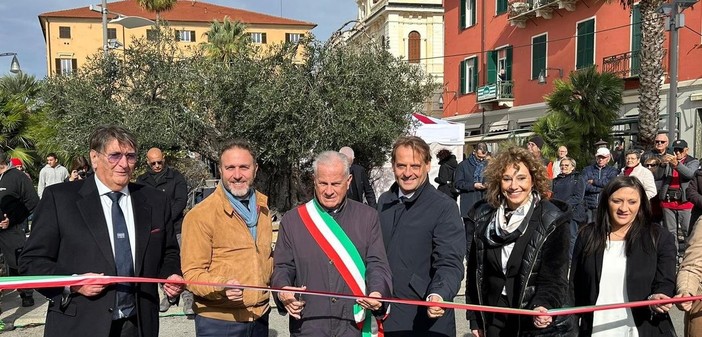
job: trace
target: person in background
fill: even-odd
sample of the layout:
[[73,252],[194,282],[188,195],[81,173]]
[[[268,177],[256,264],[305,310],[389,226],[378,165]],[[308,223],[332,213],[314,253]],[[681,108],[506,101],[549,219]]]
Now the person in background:
[[561,173],[560,166],[560,161],[567,157],[568,153],[568,150],[566,146],[560,146],[558,149],[558,156],[556,160],[549,164],[552,168],[552,176],[554,179]]
[[375,193],[369,179],[365,168],[354,162],[355,156],[353,149],[349,147],[343,147],[338,151],[348,158],[352,180],[350,188],[348,190],[348,197],[353,200],[363,203],[365,198],[365,204],[373,208],[377,208],[377,203]]
[[572,214],[571,227],[570,254],[572,255],[573,248],[576,240],[579,227],[587,222],[587,213],[584,202],[585,186],[585,182],[581,174],[576,171],[576,161],[568,156],[560,160],[560,174],[553,179],[552,186],[553,193],[552,199],[563,201],[571,207]]
[[[466,289],[466,303],[472,304],[536,310],[540,312],[571,305],[568,282],[570,227],[571,216],[568,205],[563,202],[546,198],[550,184],[542,162],[523,148],[515,146],[501,149],[486,167],[487,198],[477,204],[466,219],[466,226],[475,228],[475,234],[467,239],[473,241],[469,248]],[[529,316],[467,311],[466,315],[473,335],[478,337],[547,336],[572,336],[576,330],[571,316]]]
[[458,165],[456,158],[448,149],[442,149],[437,154],[437,159],[439,159],[439,171],[438,175],[435,179],[435,181],[438,185],[438,190],[456,201],[458,194],[453,192],[456,191],[454,185],[454,174]]
[[475,203],[484,197],[485,186],[481,180],[475,181],[475,170],[482,171],[486,163],[486,159],[488,152],[487,144],[482,142],[474,145],[472,153],[464,160],[460,163],[455,174],[455,187],[460,193],[460,213],[462,217],[466,216]]
[[86,178],[90,171],[90,165],[86,158],[82,156],[78,156],[73,159],[71,167],[71,171],[69,177],[64,180],[65,182],[72,181],[82,180]]
[[631,149],[625,152],[625,166],[622,170],[622,175],[631,176],[638,178],[644,187],[646,195],[649,200],[653,198],[657,195],[657,191],[653,174],[648,168],[643,167],[640,162],[642,151],[635,149]]
[[21,159],[17,158],[12,158],[11,161],[11,166],[16,168],[18,170],[24,172],[27,177],[31,179],[31,177],[28,172],[26,172],[25,168]]
[[582,174],[586,182],[586,188],[585,197],[586,207],[588,211],[588,223],[594,221],[594,217],[602,189],[608,184],[610,180],[617,176],[619,172],[614,167],[608,166],[611,156],[609,150],[605,147],[601,147],[597,149],[595,156],[596,161],[594,164],[586,166],[583,170]]
[[[655,185],[658,191],[659,186],[663,186],[656,180],[656,175],[660,166],[661,162],[659,158],[655,156],[649,156],[644,162],[643,166],[651,171],[654,177]],[[652,211],[652,221],[659,223],[663,223],[663,215],[660,200],[657,193],[654,197],[650,199]]]
[[[542,150],[544,143],[544,139],[540,136],[533,136],[529,141],[526,146],[528,151],[540,162],[545,166],[543,167],[549,167],[550,162],[547,158],[543,157]],[[550,180],[553,176],[553,172],[547,170],[547,174]]]
[[[571,287],[575,297],[575,306],[599,305],[658,299],[667,299],[674,295],[675,288],[676,250],[673,236],[660,225],[652,222],[650,204],[640,180],[630,176],[617,176],[603,189],[595,221],[583,227],[578,236],[571,266]],[[673,325],[668,314],[671,304],[661,304],[648,307],[624,308],[580,314],[579,337],[600,336],[675,336]]]
[[39,179],[37,187],[39,197],[41,198],[45,188],[51,185],[63,182],[69,175],[68,170],[63,166],[59,162],[57,155],[54,153],[49,153],[46,158],[47,164],[40,170]]

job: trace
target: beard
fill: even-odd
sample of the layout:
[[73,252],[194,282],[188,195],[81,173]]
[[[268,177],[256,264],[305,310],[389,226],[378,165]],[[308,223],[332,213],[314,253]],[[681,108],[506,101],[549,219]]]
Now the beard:
[[238,198],[242,198],[248,196],[250,192],[251,188],[251,184],[247,183],[246,182],[245,187],[234,187],[232,183],[227,182],[224,186],[232,195]]

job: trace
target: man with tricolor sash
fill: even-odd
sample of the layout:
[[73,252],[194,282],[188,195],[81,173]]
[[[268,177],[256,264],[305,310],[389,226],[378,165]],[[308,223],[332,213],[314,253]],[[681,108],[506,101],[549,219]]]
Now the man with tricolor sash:
[[[392,290],[391,274],[384,248],[377,211],[370,207],[346,198],[351,178],[346,156],[337,152],[327,151],[318,155],[313,163],[315,196],[311,201],[288,212],[282,219],[274,254],[274,269],[271,285],[276,288],[290,287],[292,292],[281,292],[274,296],[280,312],[290,314],[289,328],[291,336],[332,336],[336,337],[357,336],[383,336],[382,322],[389,312],[389,305],[370,298],[390,297]],[[299,295],[294,290],[307,290],[365,297],[354,300],[332,295],[328,296]]]

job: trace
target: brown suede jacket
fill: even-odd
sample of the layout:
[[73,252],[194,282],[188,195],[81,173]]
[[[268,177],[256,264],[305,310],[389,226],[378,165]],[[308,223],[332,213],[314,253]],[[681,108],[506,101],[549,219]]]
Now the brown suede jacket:
[[[244,285],[269,286],[273,267],[272,248],[272,225],[266,196],[256,191],[256,200],[259,211],[257,230],[257,238],[255,242],[244,221],[236,212],[227,198],[220,184],[213,194],[190,210],[185,217],[182,230],[181,263],[184,278],[188,281],[223,283],[233,279]],[[189,285],[188,289],[194,293],[194,312],[204,317],[229,321],[246,322],[256,320],[269,310],[269,301],[270,293],[266,291],[244,290],[243,302],[235,302],[228,299],[225,295],[223,287]]]

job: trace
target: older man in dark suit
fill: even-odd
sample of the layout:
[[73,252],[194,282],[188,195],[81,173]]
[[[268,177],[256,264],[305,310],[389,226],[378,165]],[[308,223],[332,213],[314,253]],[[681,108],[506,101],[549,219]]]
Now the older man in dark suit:
[[[171,212],[165,194],[150,187],[129,183],[137,159],[135,138],[129,131],[117,126],[97,127],[90,138],[90,157],[95,173],[94,178],[67,184],[54,185],[47,188],[35,212],[33,230],[20,257],[20,272],[27,275],[69,275],[74,274],[158,277],[181,281],[178,246],[170,218]],[[46,288],[39,291],[50,299],[46,319],[45,336],[146,337],[158,337],[158,296],[156,284],[128,284],[113,285],[89,285],[60,288]],[[166,282],[164,289],[168,296],[177,297],[182,291],[181,285]]]

